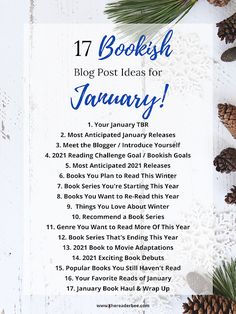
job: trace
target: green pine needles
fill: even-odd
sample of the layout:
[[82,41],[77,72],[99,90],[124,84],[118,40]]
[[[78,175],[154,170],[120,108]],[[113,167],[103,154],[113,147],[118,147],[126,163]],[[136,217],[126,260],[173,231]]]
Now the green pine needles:
[[119,1],[107,4],[105,11],[109,18],[113,20],[116,24],[168,24],[176,20],[176,23],[183,18],[191,9],[198,0],[117,0]]
[[214,294],[226,297],[230,299],[235,302],[236,302],[236,260],[231,259],[231,262],[223,262],[222,266],[215,268],[213,275],[213,280]]

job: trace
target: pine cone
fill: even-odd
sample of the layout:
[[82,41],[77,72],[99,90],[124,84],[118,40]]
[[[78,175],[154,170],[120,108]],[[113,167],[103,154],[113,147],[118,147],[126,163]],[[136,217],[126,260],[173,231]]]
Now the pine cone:
[[214,160],[214,166],[216,166],[216,171],[223,173],[228,173],[236,171],[236,149],[232,148],[226,148],[228,149],[224,149]]
[[219,29],[218,30],[218,36],[219,36],[221,40],[223,40],[225,39],[226,44],[229,43],[233,43],[236,38],[236,13],[230,17],[216,24],[216,25]]
[[236,139],[236,107],[230,104],[226,104],[219,104],[218,107],[218,114],[219,118],[234,138]]
[[206,0],[211,4],[212,4],[216,6],[222,7],[227,5],[228,4],[230,0]]
[[214,313],[223,314],[236,314],[236,303],[229,299],[223,297],[207,295],[208,296],[192,296],[192,299],[188,298],[188,303],[184,303],[183,306],[184,314],[216,314]]
[[236,186],[233,186],[230,191],[225,197],[225,202],[228,204],[236,204]]

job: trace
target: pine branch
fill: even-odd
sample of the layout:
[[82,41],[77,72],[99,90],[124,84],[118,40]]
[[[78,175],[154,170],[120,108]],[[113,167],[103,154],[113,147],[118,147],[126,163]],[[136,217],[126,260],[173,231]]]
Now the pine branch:
[[177,22],[185,16],[198,0],[118,0],[117,2],[109,3],[105,11],[109,18],[113,20],[116,24],[168,24],[176,20]]
[[223,265],[214,269],[213,280],[214,293],[228,298],[234,301],[236,301],[236,260],[231,259],[231,262],[223,262]]

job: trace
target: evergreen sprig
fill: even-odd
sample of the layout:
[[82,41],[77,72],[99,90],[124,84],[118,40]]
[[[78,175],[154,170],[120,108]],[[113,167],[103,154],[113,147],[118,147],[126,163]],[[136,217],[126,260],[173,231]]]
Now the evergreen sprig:
[[168,24],[176,20],[176,22],[180,21],[191,9],[198,0],[117,0],[119,1],[107,4],[107,9],[106,7],[105,12],[111,20],[112,19],[115,23],[122,24]]
[[226,297],[236,302],[236,260],[231,259],[231,261],[229,262],[223,262],[222,266],[215,268],[213,274],[213,288],[214,294]]

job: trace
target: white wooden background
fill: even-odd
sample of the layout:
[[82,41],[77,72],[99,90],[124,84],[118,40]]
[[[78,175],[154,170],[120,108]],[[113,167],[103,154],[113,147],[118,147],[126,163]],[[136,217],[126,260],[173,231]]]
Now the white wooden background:
[[[72,311],[65,300],[51,300],[47,298],[39,297],[25,299],[22,294],[23,236],[24,220],[23,197],[23,71],[24,23],[108,23],[103,11],[106,0],[20,0],[0,0],[0,40],[1,44],[0,59],[0,172],[1,183],[0,202],[1,215],[0,224],[0,314],[3,308],[6,314],[32,314],[41,313],[66,314],[77,313]],[[236,105],[235,81],[236,75],[236,63],[225,64],[220,61],[220,56],[227,46],[215,35],[214,62],[215,66],[214,119],[214,155],[218,154],[222,149],[231,146],[236,148],[236,143],[217,119],[216,106],[218,102],[229,102]],[[218,220],[225,230],[221,244],[230,242],[229,251],[225,246],[226,256],[235,256],[235,219],[236,207],[224,204],[224,196],[234,183],[236,184],[236,176],[232,174],[228,175],[219,174],[215,172],[213,180],[215,192],[215,202],[218,219],[222,219],[222,223]],[[236,12],[236,0],[232,0],[226,8],[216,8],[208,4],[206,0],[200,0],[183,21],[187,23],[216,23]],[[181,313],[181,303],[176,305],[175,313]]]

